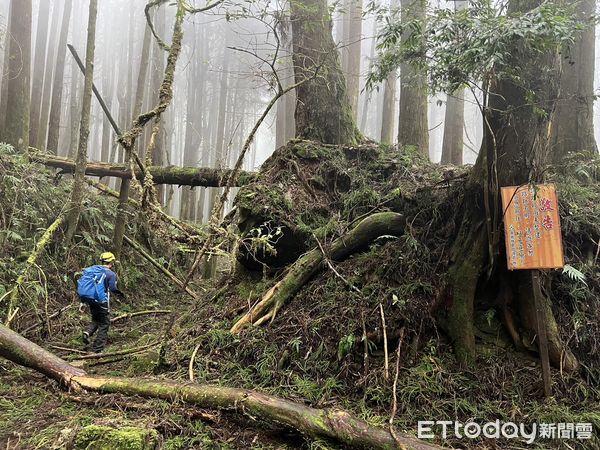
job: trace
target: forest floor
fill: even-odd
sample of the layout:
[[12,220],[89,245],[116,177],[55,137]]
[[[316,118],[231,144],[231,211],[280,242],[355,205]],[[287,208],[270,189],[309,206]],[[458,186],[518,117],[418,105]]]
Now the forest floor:
[[[600,274],[592,251],[592,262],[578,250],[589,236],[598,239],[600,194],[598,184],[572,179],[559,184],[568,262],[586,276],[585,284],[558,272],[551,274],[553,301],[562,335],[585,367],[573,376],[553,370],[554,398],[544,401],[539,362],[534,352],[517,353],[509,342],[493,307],[477,312],[478,362],[470,371],[458,367],[443,330],[438,328],[433,306],[443,301],[449,237],[454,231],[454,214],[468,168],[443,168],[421,161],[415,156],[398,156],[372,145],[346,149],[297,143],[281,149],[262,167],[260,181],[240,191],[237,201],[240,229],[250,237],[264,220],[286,228],[278,243],[284,251],[246,256],[233,275],[223,267],[214,281],[195,280],[191,287],[200,295],[199,303],[182,293],[131,248],[126,247],[117,267],[127,299],[113,303],[113,316],[138,311],[169,308],[177,316],[192,311],[185,322],[172,326],[171,315],[144,315],[117,322],[111,328],[107,353],[168,341],[162,356],[157,345],[133,354],[90,360],[83,365],[89,373],[188,380],[191,353],[199,348],[192,368],[197,382],[255,389],[318,407],[342,407],[373,424],[386,427],[395,397],[398,406],[394,422],[398,430],[415,435],[418,420],[509,421],[529,423],[592,422],[596,439],[589,441],[542,440],[532,446],[521,441],[447,440],[441,444],[463,448],[583,448],[600,448]],[[110,395],[70,393],[36,373],[0,359],[0,448],[21,449],[77,448],[82,428],[93,426],[155,430],[160,449],[209,448],[338,448],[329,442],[317,441],[230,412],[219,412],[160,401]],[[78,313],[72,274],[91,263],[109,242],[115,202],[105,196],[89,195],[77,245],[67,253],[56,239],[27,280],[16,330],[24,330],[48,314],[73,305],[59,317],[24,334],[65,359],[77,357],[82,350],[81,332],[89,317]],[[0,298],[8,292],[35,241],[63,207],[71,184],[5,150],[0,153],[0,231]],[[235,320],[280,277],[281,271],[262,271],[261,261],[282,268],[319,241],[324,247],[353,223],[372,212],[386,209],[405,213],[409,225],[403,237],[378,239],[371,247],[313,278],[265,327],[251,327],[238,336],[228,332]],[[188,248],[151,225],[138,210],[133,216],[127,234],[145,245],[153,255],[182,278],[190,265]],[[385,314],[389,367],[386,371],[380,311]],[[396,352],[399,342],[401,363],[394,395]]]

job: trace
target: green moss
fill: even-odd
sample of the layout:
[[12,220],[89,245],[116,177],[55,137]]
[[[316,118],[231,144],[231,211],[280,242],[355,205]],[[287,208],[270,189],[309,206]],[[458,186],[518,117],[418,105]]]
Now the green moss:
[[127,376],[133,376],[143,374],[151,374],[158,363],[159,357],[158,352],[154,351],[149,352],[140,354],[132,356],[132,359],[127,370]]
[[159,447],[159,435],[156,430],[131,427],[125,427],[121,429],[117,429],[105,426],[91,425],[82,429],[76,436],[74,446],[75,450],[153,450]]

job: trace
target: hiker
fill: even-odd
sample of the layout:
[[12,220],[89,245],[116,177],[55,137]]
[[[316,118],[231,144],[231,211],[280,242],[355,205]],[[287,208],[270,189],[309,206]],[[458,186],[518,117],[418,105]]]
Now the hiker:
[[112,269],[115,262],[115,255],[109,251],[101,254],[100,258],[102,265],[95,265],[84,269],[83,274],[78,281],[78,288],[77,292],[81,301],[79,309],[82,313],[85,303],[89,305],[92,321],[85,331],[83,331],[83,342],[87,347],[90,343],[91,338],[97,331],[97,334],[92,346],[92,351],[96,353],[102,352],[106,344],[110,325],[110,292],[123,296],[125,295],[117,288],[117,276]]

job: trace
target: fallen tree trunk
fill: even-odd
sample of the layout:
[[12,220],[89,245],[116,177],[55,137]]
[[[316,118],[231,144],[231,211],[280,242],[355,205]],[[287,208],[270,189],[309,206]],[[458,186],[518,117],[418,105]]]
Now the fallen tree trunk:
[[[146,168],[152,176],[154,184],[166,184],[186,186],[219,187],[225,186],[231,173],[229,169],[224,170],[220,169],[196,167],[152,166]],[[113,164],[101,162],[88,162],[85,173],[90,176],[105,177],[116,177],[124,179],[131,179],[131,172],[126,164]],[[29,154],[30,160],[53,168],[60,169],[66,173],[73,173],[75,169],[75,162],[67,158],[46,154],[33,149]],[[240,172],[237,178],[236,186],[243,186],[255,180],[258,174],[251,172]],[[136,168],[135,173],[137,179],[143,181],[143,175],[140,169]]]
[[[313,275],[325,265],[325,257],[321,249],[317,248],[311,251],[302,257],[291,266],[284,278],[273,286],[254,307],[234,324],[231,329],[231,333],[239,333],[244,326],[252,324],[259,325],[274,317],[278,309],[298,292],[305,283],[311,279]],[[384,212],[374,214],[364,219],[353,229],[333,242],[327,256],[331,261],[341,261],[353,253],[366,246],[378,237],[385,235],[397,236],[403,233],[405,222],[403,215],[391,212]]]
[[83,389],[103,393],[118,393],[124,395],[135,395],[172,401],[181,401],[207,408],[234,410],[253,419],[258,418],[295,429],[309,437],[331,439],[353,448],[435,450],[443,449],[436,445],[427,443],[408,436],[393,436],[391,432],[378,427],[374,427],[342,410],[313,408],[291,401],[251,390],[169,381],[132,378],[104,377],[89,376],[81,369],[75,367],[4,326],[0,325],[0,355],[18,364],[32,368],[57,381],[66,388],[75,389]]

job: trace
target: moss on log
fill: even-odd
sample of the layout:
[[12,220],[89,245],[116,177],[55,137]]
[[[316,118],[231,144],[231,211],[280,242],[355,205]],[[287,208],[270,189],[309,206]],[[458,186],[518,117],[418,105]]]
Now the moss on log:
[[[198,167],[152,166],[146,168],[152,176],[154,184],[166,184],[188,186],[217,187],[224,187],[232,170],[226,170]],[[131,172],[125,164],[113,164],[101,162],[87,162],[85,174],[90,176],[105,177],[116,177],[124,179],[131,179]],[[31,161],[61,170],[66,173],[72,173],[75,169],[75,162],[70,159],[46,154],[36,151],[30,151],[29,156]],[[242,186],[256,180],[257,173],[240,171],[235,186]],[[143,174],[138,167],[134,173],[139,180],[143,180]]]
[[[325,257],[321,249],[317,248],[309,252],[293,264],[283,279],[274,285],[253,308],[235,323],[231,329],[231,333],[239,333],[244,326],[251,324],[261,324],[274,315],[279,308],[296,294],[302,287],[324,265]],[[386,235],[392,235],[396,236],[402,234],[404,230],[405,220],[403,216],[397,213],[389,212],[383,212],[374,214],[364,219],[353,229],[333,242],[327,256],[334,261],[340,261],[346,258],[351,254],[366,246],[379,236]]]
[[73,367],[63,360],[0,324],[0,355],[18,364],[32,368],[59,382],[69,388],[82,389],[103,393],[114,393],[164,399],[170,401],[181,401],[207,408],[234,410],[252,418],[258,418],[295,429],[309,437],[330,439],[343,444],[349,448],[434,450],[442,447],[421,441],[409,436],[393,436],[391,432],[383,428],[375,427],[343,410],[312,408],[299,403],[250,390],[200,384],[148,379],[88,376],[83,370]]

